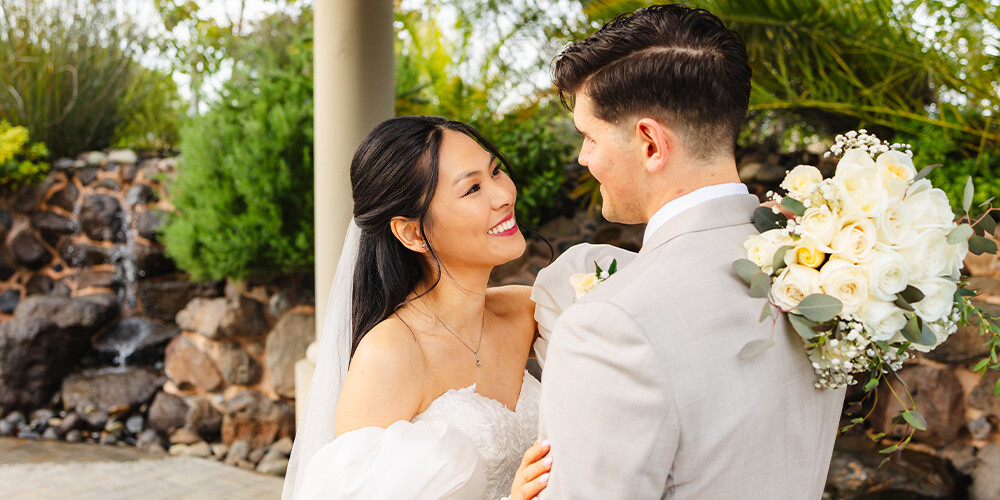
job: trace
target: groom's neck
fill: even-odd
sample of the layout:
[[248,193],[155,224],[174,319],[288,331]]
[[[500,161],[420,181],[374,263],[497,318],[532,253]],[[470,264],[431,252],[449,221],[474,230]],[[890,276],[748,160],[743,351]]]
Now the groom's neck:
[[702,188],[715,185],[741,182],[737,171],[735,157],[699,162],[681,160],[662,170],[651,182],[652,192],[646,198],[647,202],[644,207],[645,221],[647,223],[657,211],[669,202]]

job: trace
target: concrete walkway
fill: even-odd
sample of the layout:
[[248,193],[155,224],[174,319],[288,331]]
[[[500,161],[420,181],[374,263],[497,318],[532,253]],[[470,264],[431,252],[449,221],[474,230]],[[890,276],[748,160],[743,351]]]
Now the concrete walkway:
[[135,449],[88,444],[77,444],[55,441],[34,441],[0,437],[0,498],[14,500],[113,500],[206,499],[274,500],[280,498],[283,479],[236,468],[208,459],[174,456],[140,451]]

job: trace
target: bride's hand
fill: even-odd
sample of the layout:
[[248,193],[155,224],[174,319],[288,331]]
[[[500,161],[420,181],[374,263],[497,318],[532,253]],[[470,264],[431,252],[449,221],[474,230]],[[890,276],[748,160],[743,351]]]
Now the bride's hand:
[[552,463],[552,458],[545,458],[549,450],[549,440],[534,443],[525,453],[520,466],[515,475],[511,490],[510,500],[529,500],[534,498],[547,484]]

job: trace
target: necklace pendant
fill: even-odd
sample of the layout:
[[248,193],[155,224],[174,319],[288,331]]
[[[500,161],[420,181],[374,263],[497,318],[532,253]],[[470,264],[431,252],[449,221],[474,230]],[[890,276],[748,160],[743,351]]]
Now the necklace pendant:
[[479,359],[478,353],[476,353],[476,363],[477,367],[481,367],[481,363]]

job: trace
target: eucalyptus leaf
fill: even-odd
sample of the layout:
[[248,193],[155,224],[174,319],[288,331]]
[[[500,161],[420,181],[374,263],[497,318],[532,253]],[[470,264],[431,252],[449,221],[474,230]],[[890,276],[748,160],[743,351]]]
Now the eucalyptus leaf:
[[871,379],[865,384],[864,389],[865,392],[869,392],[874,389],[878,385],[879,381],[879,379]]
[[753,276],[761,272],[761,268],[756,264],[754,262],[747,259],[740,259],[733,262],[733,267],[737,274],[745,281],[750,284]]
[[973,289],[963,288],[959,288],[956,292],[957,295],[964,297],[974,297],[978,295],[977,291]]
[[914,314],[910,314],[904,327],[902,331],[903,337],[912,342],[917,342],[920,338],[920,326],[918,322],[918,318]]
[[927,423],[925,418],[915,409],[911,409],[904,412],[903,415],[904,420],[915,428],[922,431],[927,429]]
[[979,205],[980,208],[984,208],[991,204],[992,202],[996,197],[994,196],[992,196],[984,202]]
[[992,234],[996,229],[996,222],[990,214],[986,214],[975,224],[974,229],[976,230],[976,234],[982,236],[987,233]]
[[788,319],[795,331],[803,338],[807,340],[811,340],[817,336],[817,332],[812,327],[817,325],[815,323],[800,315],[788,313]]
[[914,308],[899,294],[897,294],[897,297],[893,303],[898,307],[906,311],[914,312]]
[[783,245],[777,249],[774,255],[772,265],[774,275],[782,268],[786,267],[785,256],[789,250],[791,250],[795,247],[788,245]]
[[942,166],[942,164],[937,164],[933,165],[929,165],[923,168],[914,178],[912,182],[916,182],[926,177],[933,170]]
[[780,213],[775,214],[771,208],[761,206],[757,208],[753,213],[752,220],[758,231],[762,233],[771,229],[782,228],[787,225],[787,217]]
[[934,346],[937,342],[937,337],[933,332],[926,324],[922,324],[921,326],[919,338],[914,343],[926,346]]
[[807,296],[798,304],[797,308],[802,315],[809,319],[818,323],[829,321],[838,315],[842,311],[843,305],[841,301],[829,295],[816,293]]
[[981,371],[985,369],[989,362],[989,358],[984,358],[979,361],[973,368],[973,372],[977,372]]
[[798,200],[789,196],[785,196],[787,197],[782,198],[781,205],[797,216],[801,217],[805,213],[806,209],[805,205]]
[[920,301],[924,299],[925,295],[918,288],[911,285],[909,285],[902,291],[898,295],[908,302],[912,304]]
[[967,240],[974,234],[973,228],[967,224],[961,224],[952,229],[948,234],[946,240],[948,244],[955,245]]
[[760,315],[759,322],[763,322],[772,315],[771,304],[769,303],[765,303]]
[[968,175],[967,181],[964,188],[963,201],[963,209],[967,214],[971,208],[975,191],[974,188],[972,177]]
[[763,272],[759,272],[752,276],[750,283],[750,296],[756,298],[764,298],[768,297],[771,284],[770,276]]
[[891,453],[895,451],[899,448],[898,445],[894,444],[879,451],[879,453],[884,454],[886,454]]
[[981,255],[985,253],[992,254],[996,254],[997,250],[997,244],[993,240],[977,235],[973,235],[969,240],[969,251],[976,255]]
[[739,358],[744,359],[750,358],[760,354],[774,346],[775,342],[769,338],[767,339],[757,339],[746,344],[741,350],[738,356]]
[[1000,395],[1000,379],[998,379],[993,391],[994,395]]

